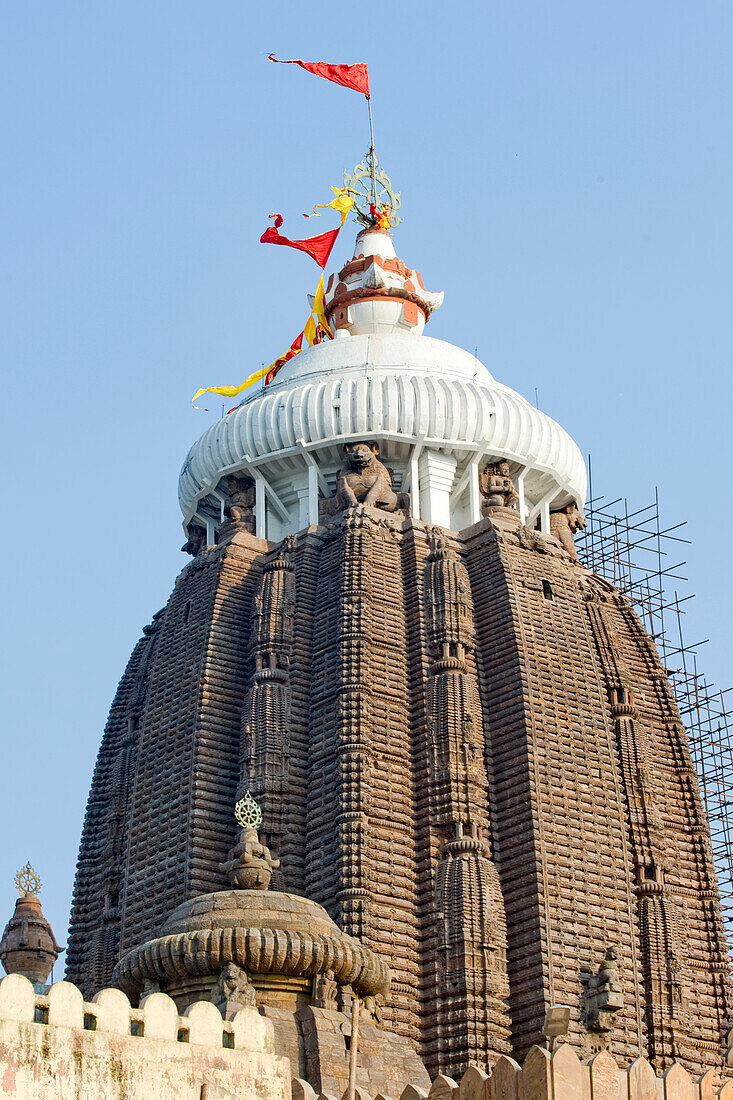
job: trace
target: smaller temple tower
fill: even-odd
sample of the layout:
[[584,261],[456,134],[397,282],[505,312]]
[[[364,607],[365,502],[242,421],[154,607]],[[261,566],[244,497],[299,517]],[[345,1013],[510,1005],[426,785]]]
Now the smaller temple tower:
[[5,927],[0,943],[0,959],[7,974],[20,974],[28,978],[37,987],[43,988],[62,949],[58,944],[51,928],[42,911],[39,895],[42,883],[29,862],[27,864],[16,873],[15,882],[20,895],[16,902],[14,913]]

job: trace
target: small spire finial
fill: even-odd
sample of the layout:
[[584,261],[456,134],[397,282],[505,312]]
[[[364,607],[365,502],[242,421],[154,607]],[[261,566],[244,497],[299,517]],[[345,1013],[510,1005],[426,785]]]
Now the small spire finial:
[[22,868],[17,871],[14,880],[17,889],[22,897],[36,897],[39,895],[42,885],[41,879],[28,861]]

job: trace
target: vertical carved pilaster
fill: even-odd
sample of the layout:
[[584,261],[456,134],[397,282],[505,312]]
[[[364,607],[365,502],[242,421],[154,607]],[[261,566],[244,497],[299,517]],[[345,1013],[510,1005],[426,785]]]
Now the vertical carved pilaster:
[[665,882],[665,874],[675,855],[673,843],[657,806],[649,741],[643,725],[639,720],[628,673],[618,657],[621,648],[598,589],[587,584],[585,589],[588,611],[605,674],[624,787],[628,806],[637,898],[649,1060],[660,1070],[688,1052],[690,1019],[682,942],[684,931]]
[[289,538],[284,540],[276,556],[265,567],[255,595],[251,639],[255,670],[243,712],[241,776],[238,799],[249,789],[262,806],[267,840],[283,860],[282,877],[287,884],[288,852],[287,848],[289,792],[290,706],[290,681],[289,668],[292,645],[295,595],[295,580],[290,557],[294,541]]
[[[697,778],[673,690],[655,647],[626,602],[620,601],[620,611],[626,625],[635,639],[644,661],[654,696],[655,710],[661,715],[665,741],[671,751],[672,779],[682,812],[675,838],[672,828],[666,829],[668,878],[682,890],[681,905],[688,904],[684,895],[693,899],[691,911],[702,917],[703,949],[689,928],[686,915],[673,905],[670,920],[675,943],[665,956],[669,1013],[674,1026],[669,1043],[675,1058],[696,1058],[697,1048],[712,1039],[718,1041],[730,1024],[731,1000],[730,968],[714,867],[712,845]],[[703,1008],[695,995],[695,977],[701,966],[711,974],[712,1001]],[[691,872],[679,883],[679,864],[691,857]],[[706,1018],[707,1036],[703,1035],[699,1025],[701,1015]]]
[[338,897],[341,927],[350,935],[366,939],[368,932],[369,839],[368,828],[370,777],[372,762],[370,685],[370,578],[369,555],[371,536],[371,520],[361,512],[347,513],[343,523],[340,595],[337,628],[337,672],[340,686],[337,704],[338,756],[339,782],[341,794],[338,827],[339,886]]
[[506,921],[498,876],[491,854],[486,794],[488,784],[484,756],[485,741],[476,683],[467,663],[475,645],[472,602],[467,570],[441,537],[436,538],[424,574],[429,663],[426,697],[430,823],[438,845],[435,869],[435,902],[438,919],[438,961],[434,978],[441,1010],[432,1024],[434,1034],[429,1042],[439,1068],[454,1072],[472,1062],[490,1060],[507,1051],[509,1030],[505,1005],[508,989],[506,966]]

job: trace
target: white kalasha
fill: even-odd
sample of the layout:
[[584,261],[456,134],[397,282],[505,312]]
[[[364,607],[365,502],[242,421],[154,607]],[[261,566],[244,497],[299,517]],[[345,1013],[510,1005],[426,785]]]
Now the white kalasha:
[[[513,391],[497,382],[473,355],[450,344],[399,328],[385,333],[383,316],[374,334],[350,335],[342,328],[336,339],[306,350],[285,366],[271,385],[251,395],[240,407],[212,425],[190,449],[179,480],[179,498],[186,525],[192,520],[207,525],[210,541],[220,520],[227,491],[221,479],[234,472],[252,475],[257,487],[257,533],[273,540],[318,522],[318,497],[332,494],[346,441],[377,440],[382,461],[393,470],[396,490],[411,492],[413,516],[457,531],[480,519],[479,470],[491,459],[507,458],[520,493],[520,508],[526,523],[548,525],[549,512],[574,500],[582,507],[586,489],[585,467],[578,447],[560,426]],[[357,242],[357,254],[363,253],[364,234]]]

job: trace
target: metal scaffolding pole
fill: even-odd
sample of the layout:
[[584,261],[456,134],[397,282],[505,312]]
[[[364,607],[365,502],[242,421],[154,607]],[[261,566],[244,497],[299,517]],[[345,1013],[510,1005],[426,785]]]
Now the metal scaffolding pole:
[[632,510],[626,497],[608,500],[593,493],[593,479],[589,480],[590,498],[586,506],[587,527],[577,541],[581,562],[625,592],[656,645],[673,687],[700,783],[701,795],[710,826],[713,853],[728,941],[733,943],[733,722],[731,688],[719,690],[698,669],[698,650],[706,641],[688,643],[683,632],[683,617],[692,594],[679,595],[678,582],[685,582],[684,562],[678,559],[682,546],[690,543],[681,533],[686,523],[662,526],[657,489],[652,503]]

